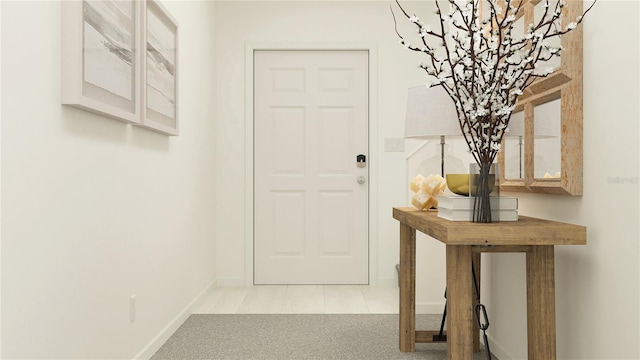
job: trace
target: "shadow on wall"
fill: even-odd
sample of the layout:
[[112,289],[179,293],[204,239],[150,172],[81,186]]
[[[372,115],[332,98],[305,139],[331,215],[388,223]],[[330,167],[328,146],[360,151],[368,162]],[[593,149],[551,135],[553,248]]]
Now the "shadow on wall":
[[170,149],[170,137],[165,135],[141,128],[110,118],[79,109],[67,106],[61,106],[61,114],[63,130],[65,133],[82,138],[104,143],[110,143],[115,145],[130,144],[138,148],[142,148],[152,150],[156,152],[168,152]]

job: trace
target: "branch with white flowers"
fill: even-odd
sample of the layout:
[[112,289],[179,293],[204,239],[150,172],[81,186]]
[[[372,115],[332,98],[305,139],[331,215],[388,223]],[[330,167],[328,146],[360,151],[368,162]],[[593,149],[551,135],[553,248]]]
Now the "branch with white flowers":
[[[561,24],[563,8],[567,5],[565,0],[559,0],[553,5],[547,0],[543,0],[544,12],[538,23],[530,24],[522,38],[513,37],[512,32],[522,6],[526,0],[488,0],[489,16],[481,18],[479,14],[479,0],[467,0],[463,7],[458,0],[445,0],[449,5],[449,11],[443,13],[439,1],[435,2],[439,23],[436,30],[422,22],[415,14],[411,15],[395,0],[403,15],[416,26],[420,45],[413,45],[399,33],[395,16],[392,10],[396,31],[402,44],[409,50],[426,54],[427,61],[420,65],[431,81],[430,86],[442,86],[455,104],[461,131],[473,156],[478,164],[492,163],[500,149],[502,137],[508,130],[508,123],[519,95],[538,78],[547,76],[553,72],[553,68],[540,69],[540,64],[560,55],[562,48],[550,45],[549,39],[563,35],[575,29],[595,4],[595,0],[583,14],[563,28]],[[438,45],[433,47],[427,39],[434,39]]]

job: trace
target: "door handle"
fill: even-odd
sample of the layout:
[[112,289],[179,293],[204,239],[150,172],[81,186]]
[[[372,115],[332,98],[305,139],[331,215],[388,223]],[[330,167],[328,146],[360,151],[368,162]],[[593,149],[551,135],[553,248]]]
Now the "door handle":
[[366,181],[365,177],[363,176],[359,176],[357,179],[358,184],[364,184]]

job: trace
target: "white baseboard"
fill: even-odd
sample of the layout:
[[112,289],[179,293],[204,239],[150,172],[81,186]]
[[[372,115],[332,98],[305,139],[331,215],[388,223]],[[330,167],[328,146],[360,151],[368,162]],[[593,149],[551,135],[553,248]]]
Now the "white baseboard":
[[503,347],[498,343],[488,334],[489,345],[490,347],[491,353],[501,360],[509,360],[514,359],[514,357],[506,351],[505,352],[504,347]]
[[398,282],[397,278],[393,277],[394,278],[378,278],[376,286],[383,287],[396,287],[398,286]]
[[[217,287],[245,287],[245,278],[228,278],[226,279],[217,279]],[[398,287],[398,282],[397,278],[379,278],[376,285],[371,284],[372,286],[389,287]]]
[[135,360],[146,360],[150,359],[187,319],[192,314],[192,310],[199,304],[201,303],[206,296],[216,285],[216,281],[214,280],[190,303],[168,324],[132,359]]
[[416,314],[442,314],[444,310],[445,304],[444,302],[431,303],[427,302],[416,302],[416,306],[415,311],[416,309]]
[[225,279],[217,279],[217,287],[245,287],[245,279],[243,278],[229,278]]
[[[244,287],[246,286],[244,278],[221,278],[217,280],[217,287]],[[377,284],[371,286],[389,287],[398,286],[398,282],[397,278],[380,278],[377,280]]]

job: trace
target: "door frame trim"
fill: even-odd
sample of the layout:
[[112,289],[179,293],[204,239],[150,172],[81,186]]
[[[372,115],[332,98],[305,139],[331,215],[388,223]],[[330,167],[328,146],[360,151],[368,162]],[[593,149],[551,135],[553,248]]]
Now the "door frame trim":
[[368,215],[369,231],[369,285],[378,285],[378,233],[377,229],[378,205],[378,163],[377,159],[378,151],[378,113],[377,109],[378,99],[378,58],[376,42],[317,43],[282,43],[260,42],[258,43],[245,43],[245,286],[253,286],[254,282],[254,100],[253,96],[254,84],[254,52],[262,50],[302,51],[314,50],[327,51],[338,50],[367,51],[369,63],[369,132],[368,136],[369,148],[369,189],[369,211]]

